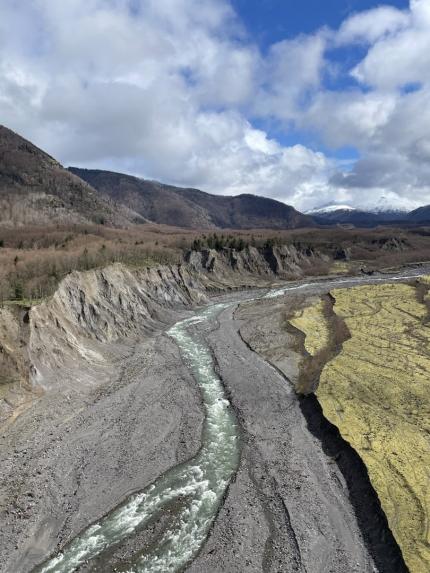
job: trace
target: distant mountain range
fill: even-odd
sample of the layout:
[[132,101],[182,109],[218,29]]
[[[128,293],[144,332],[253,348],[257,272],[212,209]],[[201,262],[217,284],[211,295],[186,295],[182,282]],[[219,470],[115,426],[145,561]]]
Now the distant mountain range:
[[421,207],[409,213],[391,210],[375,212],[361,211],[346,205],[332,205],[304,214],[281,202],[256,195],[220,196],[189,188],[181,188],[114,172],[73,168],[66,169],[49,155],[6,127],[0,126],[0,225],[7,226],[85,223],[93,223],[121,227],[150,222],[191,229],[290,229],[315,226],[348,225],[367,227],[390,223],[416,225],[430,224],[430,206]]
[[338,205],[334,204],[305,212],[307,215],[311,216],[318,225],[353,225],[359,227],[374,227],[378,225],[395,224],[411,225],[416,224],[430,224],[430,206],[421,207],[409,212],[406,210],[387,205],[383,209],[380,205],[371,210],[358,209],[348,205]]
[[187,228],[215,229],[220,228],[242,229],[257,228],[288,229],[315,225],[312,218],[296,211],[293,207],[271,199],[253,195],[224,196],[214,195],[193,188],[181,188],[118,173],[96,170],[79,169],[71,167],[69,170],[103,194],[126,205],[147,219],[153,222]]
[[353,225],[359,227],[374,227],[378,225],[393,222],[398,223],[402,221],[407,221],[408,213],[400,210],[389,208],[386,211],[381,209],[369,211],[359,209],[346,205],[330,205],[325,207],[308,211],[307,214],[312,216],[315,221],[321,225],[335,225],[339,224],[346,225]]

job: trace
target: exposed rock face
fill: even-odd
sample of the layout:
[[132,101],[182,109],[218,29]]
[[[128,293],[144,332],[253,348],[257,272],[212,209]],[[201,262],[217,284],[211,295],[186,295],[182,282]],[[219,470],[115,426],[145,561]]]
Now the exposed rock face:
[[16,378],[25,379],[26,361],[22,348],[26,343],[28,335],[28,309],[15,308],[0,308],[0,381],[5,383],[9,379]]
[[337,261],[349,261],[351,258],[351,249],[347,247],[348,248],[345,248],[341,246],[337,247],[334,253],[334,260]]
[[[187,313],[184,308],[205,299],[195,288],[196,283],[186,270],[179,267],[131,271],[118,264],[102,270],[71,274],[62,282],[55,296],[30,311],[30,343],[24,348],[32,364],[33,391],[26,402],[32,409],[7,412],[7,420],[0,420],[0,500],[0,571],[28,573],[68,538],[72,538],[89,523],[123,500],[130,492],[139,490],[175,465],[191,458],[198,451],[204,414],[198,389],[174,342],[162,329]],[[154,336],[147,337],[152,328],[157,330]]]
[[376,245],[380,248],[386,251],[399,252],[404,251],[410,248],[410,243],[405,239],[401,237],[400,238],[396,237],[384,237],[377,240],[371,242]]
[[[27,346],[29,333],[28,318],[28,309],[24,309],[12,307],[10,308],[0,308],[0,419],[9,415],[13,409],[21,404],[24,397],[23,393],[27,390],[27,385],[29,369],[29,363],[26,346]],[[17,392],[17,388],[21,388],[21,392]]]
[[310,248],[304,248],[300,249],[293,245],[282,245],[272,247],[258,248],[250,246],[240,251],[232,249],[223,249],[219,251],[211,249],[204,249],[200,251],[191,251],[186,258],[187,262],[191,268],[199,272],[206,272],[221,278],[226,278],[235,273],[242,275],[250,275],[262,277],[271,277],[278,276],[284,278],[289,278],[302,275],[303,269],[318,261],[325,261],[324,256]]
[[116,263],[104,269],[82,273],[74,272],[63,281],[51,299],[33,308],[30,313],[31,327],[29,351],[33,367],[32,382],[44,386],[55,385],[56,380],[52,378],[52,372],[68,370],[72,375],[77,360],[87,369],[81,368],[79,378],[91,382],[98,369],[113,357],[110,344],[123,339],[134,339],[146,335],[172,321],[172,311],[206,301],[202,287],[187,269],[179,266],[154,268],[141,271],[132,271]]
[[119,264],[86,272],[73,272],[63,280],[51,298],[34,307],[27,313],[26,338],[22,338],[17,316],[13,317],[10,310],[4,309],[0,317],[0,343],[6,336],[1,337],[1,328],[8,333],[9,346],[14,352],[3,352],[0,358],[13,371],[19,372],[20,381],[30,382],[33,389],[54,388],[66,381],[71,390],[78,390],[103,380],[109,364],[115,364],[131,351],[133,341],[144,338],[176,321],[180,312],[207,301],[207,293],[251,286],[269,285],[277,278],[299,277],[305,268],[323,259],[319,253],[307,248],[300,249],[292,245],[262,248],[248,247],[240,251],[232,249],[191,251],[184,265],[163,266],[141,270],[132,270]]

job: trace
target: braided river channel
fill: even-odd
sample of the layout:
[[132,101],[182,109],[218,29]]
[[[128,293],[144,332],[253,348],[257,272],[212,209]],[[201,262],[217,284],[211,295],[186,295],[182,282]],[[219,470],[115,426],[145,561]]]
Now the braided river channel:
[[[178,345],[182,358],[192,373],[199,387],[205,408],[205,419],[202,436],[202,446],[194,458],[169,470],[150,485],[141,491],[133,494],[101,519],[85,529],[58,553],[33,570],[33,573],[71,573],[115,546],[119,545],[158,519],[166,507],[176,506],[175,516],[164,529],[156,543],[149,544],[133,555],[126,565],[117,565],[115,571],[126,573],[172,573],[180,571],[195,557],[204,543],[221,504],[229,484],[238,467],[240,454],[239,428],[232,407],[226,398],[223,385],[215,370],[211,352],[205,343],[203,336],[192,327],[209,328],[220,312],[237,302],[213,304],[189,318],[176,323],[168,332]],[[417,275],[367,279],[351,279],[301,284],[270,291],[263,298],[270,298],[282,295],[288,291],[308,287],[335,286],[345,283],[377,282],[412,278]]]

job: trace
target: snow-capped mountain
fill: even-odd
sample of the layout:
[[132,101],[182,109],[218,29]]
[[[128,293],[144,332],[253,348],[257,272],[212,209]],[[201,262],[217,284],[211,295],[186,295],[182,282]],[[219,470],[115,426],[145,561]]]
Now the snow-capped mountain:
[[362,210],[374,213],[406,213],[418,207],[418,203],[407,198],[397,196],[393,197],[382,195],[377,200],[368,202],[362,205]]
[[388,192],[372,197],[357,197],[357,203],[352,204],[342,203],[330,203],[317,206],[305,212],[310,215],[334,213],[340,211],[344,212],[351,211],[366,212],[366,213],[394,215],[403,215],[416,209],[420,206],[419,202],[409,198],[400,196],[393,192]]
[[333,205],[327,205],[322,207],[316,208],[306,211],[306,214],[311,215],[330,213],[340,211],[353,211],[357,210],[353,207],[348,205],[335,204],[331,204]]
[[340,211],[347,212],[363,212],[377,214],[405,214],[417,208],[417,206],[415,202],[408,200],[394,203],[382,196],[378,201],[364,203],[355,207],[347,204],[330,204],[308,210],[306,214],[310,215],[335,213]]
[[359,227],[373,227],[381,224],[404,220],[409,210],[405,208],[403,209],[396,205],[396,207],[386,201],[380,200],[373,204],[366,207],[355,207],[345,204],[335,204],[327,205],[307,211],[307,214],[312,216],[316,222],[322,225],[331,225],[342,224],[353,225]]

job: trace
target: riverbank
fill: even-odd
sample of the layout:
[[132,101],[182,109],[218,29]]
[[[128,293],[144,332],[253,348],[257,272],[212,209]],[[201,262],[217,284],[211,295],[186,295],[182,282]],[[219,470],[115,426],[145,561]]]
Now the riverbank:
[[7,573],[27,572],[87,525],[123,500],[126,495],[150,483],[167,470],[195,454],[200,446],[200,436],[204,415],[199,392],[191,375],[183,364],[176,346],[170,338],[162,333],[143,343],[123,350],[127,353],[116,372],[110,375],[105,371],[105,383],[84,395],[62,391],[47,393],[12,425],[6,434],[0,436],[0,451],[2,462],[1,496],[3,508],[0,533],[0,572]]
[[[4,477],[1,484],[2,514],[0,569],[2,573],[25,573],[86,526],[117,505],[129,493],[145,487],[170,468],[194,455],[200,447],[203,416],[200,394],[173,341],[162,332],[155,332],[141,344],[131,340],[115,344],[115,365],[99,372],[100,382],[84,392],[72,392],[66,387],[45,394],[0,437],[0,452]],[[313,571],[379,571],[363,540],[353,508],[349,502],[347,485],[335,463],[308,429],[295,394],[282,377],[247,347],[238,335],[238,328],[255,322],[255,317],[242,315],[242,309],[235,317],[229,309],[202,334],[212,350],[228,396],[237,412],[244,437],[241,467],[232,484],[209,539],[188,571]],[[272,300],[243,304],[243,309],[258,308],[264,316]],[[314,284],[301,289],[301,295],[331,287]],[[190,314],[183,309],[169,315],[171,322]],[[247,299],[249,292],[229,294],[228,298]]]

